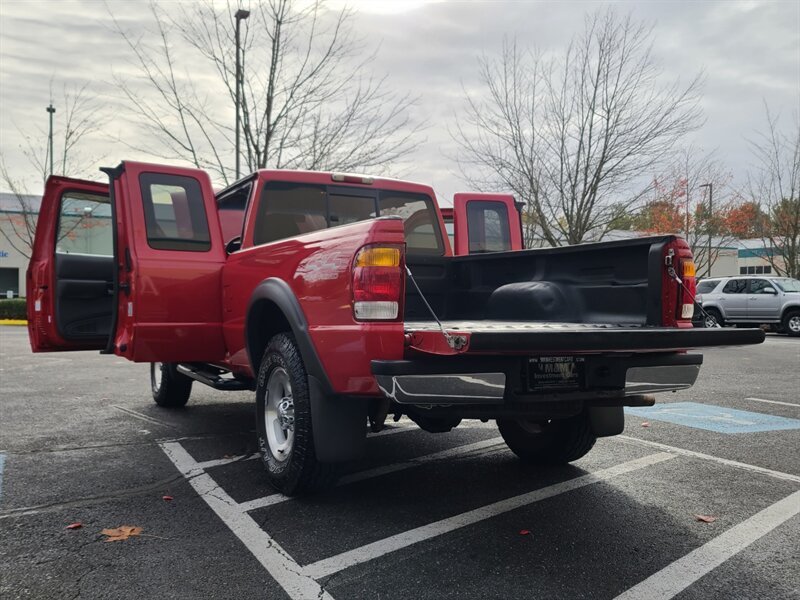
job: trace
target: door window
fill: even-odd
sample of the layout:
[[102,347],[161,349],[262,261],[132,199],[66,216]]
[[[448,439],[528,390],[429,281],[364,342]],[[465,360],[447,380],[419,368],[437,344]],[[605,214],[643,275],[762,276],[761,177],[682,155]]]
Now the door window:
[[56,253],[65,254],[79,254],[105,256],[113,256],[113,244],[112,225],[110,205],[108,197],[78,192],[68,192],[62,195],[60,207],[56,241]]
[[727,282],[724,287],[722,291],[723,293],[732,294],[742,294],[746,292],[747,284],[747,279],[735,279]]
[[750,281],[751,289],[751,294],[765,294],[765,288],[771,288],[774,292],[774,287],[770,281],[762,279],[755,279]]
[[469,201],[467,205],[467,215],[469,246],[469,252],[473,253],[507,251],[511,250],[509,222],[506,204],[498,202],[484,201]]
[[140,177],[140,182],[148,245],[155,250],[169,250],[205,252],[211,250],[211,241],[202,193],[199,182],[190,177],[153,173],[142,173]]

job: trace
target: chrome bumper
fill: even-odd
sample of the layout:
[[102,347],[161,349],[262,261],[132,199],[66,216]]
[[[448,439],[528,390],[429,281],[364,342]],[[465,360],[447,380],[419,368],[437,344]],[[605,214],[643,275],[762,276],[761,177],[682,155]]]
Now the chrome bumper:
[[[386,397],[401,404],[421,404],[425,405],[438,404],[502,404],[505,398],[506,374],[501,372],[490,372],[486,373],[454,374],[429,374],[375,375],[379,388]],[[694,384],[699,374],[700,364],[686,365],[638,366],[627,368],[624,391],[624,396],[629,396],[686,389]],[[579,396],[592,397],[592,390],[580,391]],[[574,397],[575,393],[566,393]]]

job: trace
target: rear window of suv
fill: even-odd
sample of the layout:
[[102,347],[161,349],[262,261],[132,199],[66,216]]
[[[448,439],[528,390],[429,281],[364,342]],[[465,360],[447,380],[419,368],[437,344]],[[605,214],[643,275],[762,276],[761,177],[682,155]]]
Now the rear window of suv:
[[696,289],[696,293],[700,294],[705,293],[710,293],[718,284],[720,280],[703,280],[705,281],[700,281],[697,285]]

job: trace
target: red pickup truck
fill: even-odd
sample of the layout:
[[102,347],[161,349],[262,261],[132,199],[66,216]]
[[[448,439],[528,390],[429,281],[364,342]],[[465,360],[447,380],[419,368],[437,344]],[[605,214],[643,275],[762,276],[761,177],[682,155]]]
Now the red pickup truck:
[[462,195],[453,208],[455,256],[433,190],[427,185],[347,174],[262,170],[215,194],[209,176],[201,170],[130,162],[106,171],[109,185],[52,176],[47,183],[27,277],[29,335],[34,352],[94,349],[151,365],[152,396],[161,407],[185,406],[195,380],[221,390],[255,390],[258,442],[271,483],[287,495],[328,486],[335,480],[339,465],[363,452],[367,423],[380,429],[388,414],[408,416],[426,431],[447,432],[463,419],[495,420],[509,447],[525,461],[538,464],[573,462],[591,449],[597,437],[619,434],[624,426],[622,406],[652,404],[652,392],[685,389],[695,382],[703,357],[686,351],[697,347],[759,343],[765,336],[760,329],[691,329],[694,265],[687,243],[673,235],[557,248],[520,250],[519,218],[509,197]]

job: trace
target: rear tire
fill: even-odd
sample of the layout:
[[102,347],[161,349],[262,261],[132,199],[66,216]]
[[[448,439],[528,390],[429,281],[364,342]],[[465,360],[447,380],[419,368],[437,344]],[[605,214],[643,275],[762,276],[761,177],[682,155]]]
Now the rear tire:
[[789,310],[784,316],[782,322],[782,327],[788,336],[796,337],[800,336],[800,310]]
[[151,387],[153,398],[157,405],[167,408],[179,408],[185,406],[189,399],[191,392],[193,380],[177,371],[177,365],[170,363],[151,363],[150,369],[151,381]]
[[523,461],[532,464],[551,465],[564,464],[577,460],[587,454],[595,444],[596,437],[592,430],[589,419],[586,412],[568,419],[541,421],[515,420],[498,420],[498,428],[508,447]]
[[317,460],[314,443],[308,377],[299,351],[293,337],[288,334],[278,334],[272,338],[267,346],[259,369],[256,390],[256,412],[258,444],[269,481],[274,488],[287,495],[294,495],[304,492],[326,489],[334,485],[338,477],[338,464],[324,463]]
[[718,326],[720,327],[724,326],[724,321],[721,314],[716,308],[710,308],[705,311],[707,313],[704,320],[705,326],[707,328],[713,328]]

